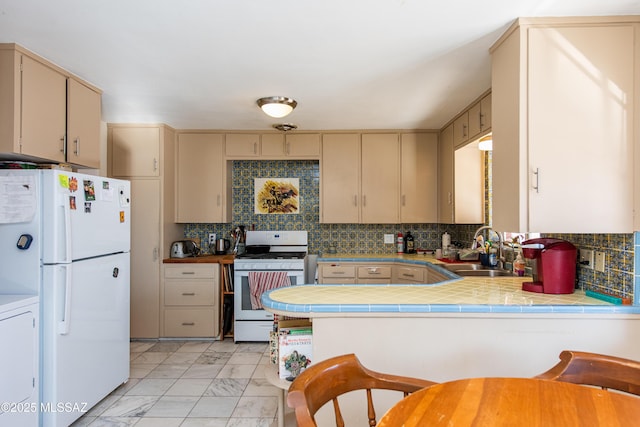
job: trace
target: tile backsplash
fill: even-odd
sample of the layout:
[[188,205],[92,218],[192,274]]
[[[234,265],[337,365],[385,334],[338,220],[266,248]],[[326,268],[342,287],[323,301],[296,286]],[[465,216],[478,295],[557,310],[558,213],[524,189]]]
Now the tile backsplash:
[[[330,246],[335,246],[337,253],[395,253],[395,244],[384,244],[383,235],[409,231],[414,234],[416,248],[433,249],[440,247],[442,234],[446,231],[451,235],[452,243],[458,243],[465,248],[471,244],[474,232],[480,224],[467,225],[433,224],[319,224],[319,161],[257,161],[233,161],[233,223],[219,224],[185,224],[185,237],[206,240],[209,233],[214,232],[223,237],[231,239],[230,232],[238,225],[245,225],[249,230],[254,225],[256,230],[307,230],[309,234],[309,253],[314,254],[326,254]],[[577,280],[579,288],[605,291],[620,296],[631,297],[640,293],[640,277],[634,274],[634,264],[639,265],[640,232],[635,232],[635,242],[633,234],[600,235],[574,234],[549,236],[565,239],[579,247],[606,252],[606,271],[603,273],[577,266]],[[279,214],[267,215],[254,213],[254,178],[299,178],[300,188],[300,208],[298,214]],[[485,190],[490,193],[490,175]],[[486,206],[490,216],[491,204]]]

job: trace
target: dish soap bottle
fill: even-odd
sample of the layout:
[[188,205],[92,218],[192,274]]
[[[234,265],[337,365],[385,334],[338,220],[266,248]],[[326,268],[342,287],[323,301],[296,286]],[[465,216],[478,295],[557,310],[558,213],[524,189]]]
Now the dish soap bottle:
[[414,238],[410,232],[408,230],[404,238],[404,252],[407,254],[411,254],[415,253],[415,249]]
[[399,254],[403,254],[404,252],[404,246],[403,235],[400,231],[397,236],[397,253]]
[[520,252],[519,251],[513,263],[514,274],[521,277],[524,276],[525,270],[525,264],[524,260],[523,260]]

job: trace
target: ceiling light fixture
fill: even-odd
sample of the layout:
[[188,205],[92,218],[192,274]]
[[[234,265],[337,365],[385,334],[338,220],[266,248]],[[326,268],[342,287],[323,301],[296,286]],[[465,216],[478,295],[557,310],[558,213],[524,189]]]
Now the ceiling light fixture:
[[273,127],[274,128],[276,129],[284,132],[297,129],[297,125],[289,123],[283,123],[281,124],[274,124]]
[[279,96],[272,96],[258,99],[257,102],[258,106],[263,110],[265,114],[275,118],[279,118],[284,117],[291,113],[296,106],[297,106],[297,102],[291,98]]
[[480,138],[478,146],[479,150],[486,151],[491,151],[492,149],[492,135],[490,134],[481,138]]

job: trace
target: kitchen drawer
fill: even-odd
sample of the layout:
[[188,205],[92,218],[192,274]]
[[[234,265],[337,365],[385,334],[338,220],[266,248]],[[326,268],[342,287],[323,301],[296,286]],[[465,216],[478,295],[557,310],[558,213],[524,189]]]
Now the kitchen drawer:
[[177,309],[169,308],[164,310],[164,337],[213,337],[218,335],[217,327],[216,314],[213,307],[212,308],[184,309]]
[[425,276],[425,269],[417,267],[395,266],[394,269],[394,282],[401,283],[411,282],[420,283],[426,283]]
[[168,279],[178,278],[181,279],[193,279],[210,278],[212,279],[217,278],[217,268],[218,264],[197,264],[164,265],[164,277]]
[[[371,266],[358,266],[358,279],[391,279],[391,266],[369,265]],[[369,283],[374,283],[373,281]]]
[[321,274],[322,278],[355,278],[356,268],[352,265],[321,265]]
[[214,282],[202,281],[184,281],[166,280],[164,290],[164,305],[179,305],[192,306],[197,305],[201,306],[205,305],[209,305],[213,306],[215,302],[214,295]]

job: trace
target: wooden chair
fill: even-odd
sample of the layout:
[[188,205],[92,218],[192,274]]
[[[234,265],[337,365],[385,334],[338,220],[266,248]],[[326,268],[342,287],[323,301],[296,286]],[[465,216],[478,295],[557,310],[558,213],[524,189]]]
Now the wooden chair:
[[292,383],[288,391],[287,400],[288,406],[294,409],[298,427],[316,427],[315,414],[325,404],[332,400],[334,409],[337,427],[344,427],[344,421],[338,401],[338,397],[346,393],[357,390],[365,390],[367,399],[367,414],[369,421],[369,426],[375,426],[377,422],[371,391],[375,389],[393,390],[403,392],[403,397],[422,388],[437,384],[430,381],[415,378],[392,375],[375,372],[365,368],[354,354],[346,354],[313,364],[299,375]]
[[611,356],[586,352],[572,351],[565,350],[560,353],[559,357],[561,361],[547,371],[537,376],[536,378],[554,380],[586,385],[598,386],[604,389],[613,389],[640,396],[640,362]]

